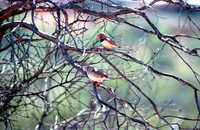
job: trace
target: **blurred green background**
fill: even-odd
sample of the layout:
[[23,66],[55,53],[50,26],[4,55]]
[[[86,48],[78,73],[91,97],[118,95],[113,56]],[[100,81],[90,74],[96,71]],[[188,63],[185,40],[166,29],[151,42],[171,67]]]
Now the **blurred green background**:
[[[138,59],[153,66],[159,71],[175,75],[187,81],[197,88],[200,88],[200,87],[192,71],[178,56],[167,43],[161,52],[153,59],[151,59],[152,55],[162,47],[164,43],[158,40],[157,36],[146,33],[133,27],[106,19],[101,19],[97,21],[84,24],[88,29],[84,35],[84,38],[82,35],[75,37],[78,39],[84,40],[84,45],[82,46],[81,42],[77,40],[78,47],[83,48],[102,47],[95,35],[99,32],[104,32],[113,38],[118,44],[122,46],[121,51],[125,52]],[[147,68],[136,63],[123,61],[116,57],[112,57],[110,58],[119,70],[125,73],[133,82],[139,86],[141,90],[151,98],[156,104],[159,110],[166,108],[165,110],[161,112],[161,115],[175,115],[188,118],[198,118],[198,113],[196,103],[195,104],[194,92],[191,88],[182,84],[176,80],[171,78],[157,75],[147,70]],[[144,11],[154,25],[158,28],[161,33],[170,35],[181,34],[185,34],[199,37],[199,31],[188,19],[186,14],[183,9],[172,5],[162,4],[160,5],[156,5]],[[73,92],[73,96],[67,95],[68,99],[58,106],[61,111],[58,112],[66,119],[73,117],[81,110],[89,106],[93,91],[92,84],[90,84],[76,93],[75,90],[80,89],[81,84],[70,86],[70,83],[63,86],[59,86],[49,91],[49,98],[53,100],[67,89],[63,87],[70,87],[70,91]],[[132,93],[128,94],[131,87],[138,96],[142,95],[132,86],[120,77],[107,63],[103,62],[93,66],[103,70],[111,77],[117,78],[117,80],[103,82],[105,86],[115,88],[115,91],[118,97],[132,101],[134,103],[138,98]],[[41,106],[39,110],[29,106],[20,109],[29,110],[28,113],[18,113],[25,116],[13,116],[13,120],[16,120],[17,129],[33,129],[37,125],[41,115],[44,104],[40,99],[33,97],[32,100],[38,101],[38,106]],[[51,13],[35,13],[35,21],[37,28],[49,34],[55,33],[56,23]],[[154,112],[150,103],[142,96],[139,105],[142,105],[137,109],[142,115],[148,113],[149,115],[145,115],[152,124],[156,126],[162,125],[157,116],[151,116]],[[200,62],[199,58],[188,55],[179,50],[176,50],[192,68],[196,72],[200,74],[199,66]],[[152,30],[144,19],[133,14],[121,16],[122,17],[131,17],[127,20],[135,25],[140,26],[147,29]],[[182,45],[190,49],[198,48],[200,43],[199,41],[191,38],[184,38],[182,37],[177,39]],[[192,128],[196,125],[196,121],[187,121],[171,118],[165,118],[170,122],[175,122],[186,128]],[[35,82],[37,83],[30,87],[30,91],[37,92],[35,91],[44,90],[45,83],[44,78]],[[43,122],[47,125],[42,129],[49,129],[48,124],[53,124],[58,111],[53,111]],[[200,27],[199,11],[188,11],[190,18]],[[141,2],[116,1],[122,5],[132,8],[142,6]],[[54,48],[56,45],[47,41],[43,41],[39,43],[34,43],[32,44],[40,46],[43,51],[48,47]],[[67,10],[69,17],[69,23],[73,22],[75,17],[78,15],[71,10]],[[1,63],[4,57],[5,58],[9,59],[10,55],[9,55],[11,48],[1,53]],[[58,68],[67,62],[60,54],[56,68]],[[94,4],[93,9],[101,11],[107,11],[107,7]],[[59,75],[55,75],[54,78],[57,82],[51,80],[51,85],[53,86],[62,81]],[[63,80],[65,76],[72,67],[67,65],[63,69]],[[96,61],[98,62],[100,58],[99,55],[91,58],[86,62],[88,63]],[[104,100],[108,100],[110,97],[102,90],[100,93]],[[15,21],[20,21],[24,15],[24,14],[15,17]],[[31,22],[30,12],[24,21]],[[32,32],[22,29],[21,33],[30,34]],[[35,51],[33,47],[30,48],[32,55],[36,55],[36,51]],[[74,71],[69,77],[73,78],[75,74],[75,69]],[[87,77],[80,79],[83,81],[88,81]],[[1,9],[6,6],[1,2]],[[0,128],[5,128],[3,123],[1,123]],[[25,102],[32,102],[28,99],[24,99]],[[93,3],[89,1],[85,2],[89,5]],[[71,57],[78,54],[72,52]],[[49,73],[48,72],[42,76],[47,77]],[[73,42],[67,44],[74,46]],[[200,128],[200,122],[196,127]],[[168,127],[164,127],[161,129],[169,129]],[[79,59],[84,58],[83,54]],[[3,46],[7,43],[5,42],[1,45]],[[27,44],[23,45],[26,49]],[[54,108],[57,105],[52,104]],[[88,17],[84,14],[84,18]],[[64,94],[61,99],[64,99]],[[81,24],[77,26],[84,26]],[[2,65],[0,69],[4,68]],[[64,38],[60,38],[62,41]],[[103,53],[108,54],[108,52]],[[81,102],[85,104],[80,104]]]

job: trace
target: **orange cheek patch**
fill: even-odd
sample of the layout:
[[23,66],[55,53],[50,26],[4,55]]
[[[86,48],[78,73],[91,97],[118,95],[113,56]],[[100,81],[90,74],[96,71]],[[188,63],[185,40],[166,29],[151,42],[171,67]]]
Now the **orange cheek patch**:
[[100,38],[103,38],[104,36],[105,35],[100,35]]

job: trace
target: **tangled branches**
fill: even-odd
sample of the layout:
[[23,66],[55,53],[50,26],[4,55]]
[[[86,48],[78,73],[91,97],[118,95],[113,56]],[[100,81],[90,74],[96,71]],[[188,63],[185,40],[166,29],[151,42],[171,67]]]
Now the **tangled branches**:
[[[97,128],[106,129],[126,129],[130,128],[141,129],[159,129],[163,128],[172,129],[196,129],[200,127],[199,118],[200,109],[199,98],[200,89],[199,72],[198,66],[200,56],[198,43],[200,39],[199,34],[200,29],[197,21],[189,11],[199,12],[199,7],[190,5],[184,1],[163,0],[164,4],[160,7],[155,5],[162,0],[155,0],[149,3],[141,2],[126,6],[124,2],[114,3],[114,1],[86,0],[52,1],[51,0],[19,1],[13,0],[8,2],[4,2],[5,6],[0,12],[1,30],[0,38],[1,42],[0,50],[1,54],[0,64],[1,68],[0,82],[1,84],[1,98],[0,121],[5,125],[1,128],[11,128],[23,127],[39,129],[43,128],[60,129],[93,129]],[[97,85],[97,82],[92,83],[88,78],[84,68],[90,64],[102,69],[115,80],[107,81]],[[99,42],[95,35],[99,32],[105,32],[123,47],[119,49],[104,49],[98,46]],[[173,23],[174,18],[172,16],[166,23],[167,11],[163,12],[160,8],[168,8],[182,10],[179,14],[179,24],[182,24],[182,13],[186,19],[181,28],[175,28]],[[159,20],[156,23],[155,18]]]

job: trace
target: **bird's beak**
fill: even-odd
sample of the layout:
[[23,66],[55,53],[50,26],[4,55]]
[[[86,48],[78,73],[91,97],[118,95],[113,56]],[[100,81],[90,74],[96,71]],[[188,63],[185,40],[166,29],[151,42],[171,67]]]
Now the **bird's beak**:
[[84,69],[87,71],[87,68]]
[[99,34],[95,35],[98,37],[99,37]]

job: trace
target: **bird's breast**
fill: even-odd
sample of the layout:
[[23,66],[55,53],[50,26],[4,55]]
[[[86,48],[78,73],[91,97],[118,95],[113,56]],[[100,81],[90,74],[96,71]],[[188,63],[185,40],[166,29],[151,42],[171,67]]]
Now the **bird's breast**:
[[91,79],[93,81],[102,82],[104,78],[101,76],[93,74],[88,74],[89,79]]
[[113,46],[113,44],[108,42],[108,41],[105,40],[101,42],[104,47],[108,48],[112,48]]

